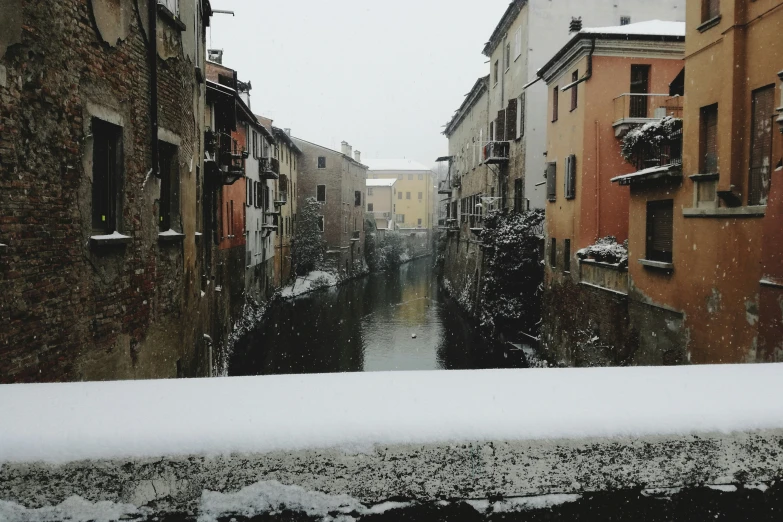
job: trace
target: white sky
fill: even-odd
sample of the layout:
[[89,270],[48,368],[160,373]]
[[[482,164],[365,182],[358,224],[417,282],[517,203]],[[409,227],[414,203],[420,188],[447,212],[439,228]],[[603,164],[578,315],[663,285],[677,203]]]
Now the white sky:
[[346,140],[366,158],[408,158],[432,166],[436,157],[447,154],[447,139],[440,133],[478,77],[490,73],[481,50],[511,0],[399,0],[392,2],[373,0],[212,0],[213,9],[234,10],[237,16],[218,14],[213,17],[207,37],[207,47],[225,49],[223,64],[238,71],[240,80],[252,82],[251,104],[254,112],[273,118],[277,127],[290,127],[294,136],[339,150],[340,141]]

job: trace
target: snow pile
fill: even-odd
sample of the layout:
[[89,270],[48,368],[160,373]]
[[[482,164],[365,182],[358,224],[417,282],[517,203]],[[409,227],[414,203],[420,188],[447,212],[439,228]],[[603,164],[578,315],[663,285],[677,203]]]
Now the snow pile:
[[496,502],[492,506],[493,513],[506,513],[533,510],[538,510],[549,509],[555,506],[577,501],[583,498],[578,494],[548,494],[539,496],[511,498]]
[[598,239],[595,244],[591,245],[576,252],[577,257],[582,260],[587,259],[592,259],[601,262],[616,265],[619,267],[628,267],[628,244],[627,240],[620,245],[614,236],[608,236],[603,238]]
[[463,441],[507,440],[512,441],[564,438],[607,437],[749,431],[761,429],[783,429],[783,402],[777,399],[783,392],[783,364],[707,366],[392,372],[227,378],[16,385],[0,385],[0,461],[30,462],[34,461],[65,462],[83,459],[255,453],[323,448],[371,447],[377,444],[440,444]]
[[683,119],[666,116],[660,120],[649,122],[628,132],[623,139],[621,154],[626,161],[633,163],[650,155],[652,151],[659,150],[663,147],[670,146],[674,143],[682,140]]
[[204,491],[201,500],[199,522],[216,522],[220,519],[237,516],[250,518],[261,515],[274,515],[289,511],[306,514],[311,517],[319,517],[324,520],[351,514],[358,515],[381,514],[389,510],[408,507],[411,503],[386,502],[369,508],[356,499],[347,495],[331,495],[315,491],[308,491],[299,486],[282,484],[276,481],[260,481],[233,493],[225,493]]
[[340,282],[336,273],[318,270],[310,272],[307,276],[300,276],[291,284],[282,289],[280,293],[281,297],[286,299],[291,298],[312,292],[324,288],[335,286]]
[[400,263],[405,263],[410,261],[412,259],[411,258],[410,254],[406,251],[399,256]]
[[92,503],[78,496],[72,496],[55,506],[49,506],[38,508],[30,509],[16,503],[0,500],[0,520],[7,521],[34,522],[47,522],[57,520],[66,520],[70,522],[113,522],[119,520],[131,520],[135,518],[146,518],[153,512],[145,508],[140,509],[131,504],[119,504],[108,501],[103,501]]

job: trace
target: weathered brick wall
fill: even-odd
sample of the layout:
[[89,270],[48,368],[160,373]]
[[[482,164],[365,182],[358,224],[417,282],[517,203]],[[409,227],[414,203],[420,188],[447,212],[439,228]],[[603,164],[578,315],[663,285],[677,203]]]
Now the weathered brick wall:
[[[195,255],[194,223],[187,223],[185,242],[158,243],[158,180],[150,176],[150,99],[146,36],[139,23],[135,2],[122,0],[124,33],[110,46],[99,29],[107,2],[81,0],[21,1],[23,26],[21,43],[8,48],[0,63],[6,72],[6,81],[0,84],[0,242],[8,245],[0,254],[0,382],[51,381],[159,377],[205,373],[203,333],[194,326],[199,313],[210,316],[208,300],[200,299],[200,255]],[[122,232],[134,239],[126,246],[96,249],[91,247],[91,117],[107,112],[121,120],[123,131],[123,177]],[[160,126],[181,138],[179,163],[183,186],[197,183],[191,158],[200,158],[200,116],[194,110],[200,92],[192,64],[174,44],[175,56],[159,62]],[[171,45],[178,42],[179,33],[159,19],[160,29]],[[183,192],[182,207],[195,206],[195,188]]]

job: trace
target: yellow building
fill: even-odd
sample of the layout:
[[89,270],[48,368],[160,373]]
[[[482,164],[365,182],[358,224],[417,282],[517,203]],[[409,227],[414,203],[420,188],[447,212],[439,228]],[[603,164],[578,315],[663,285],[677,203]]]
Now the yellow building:
[[398,179],[395,184],[396,194],[393,204],[392,212],[395,216],[397,230],[405,230],[416,229],[429,230],[433,227],[434,203],[434,185],[435,181],[433,173],[430,169],[415,161],[404,159],[378,159],[374,160],[364,160],[364,164],[368,165],[368,179]]

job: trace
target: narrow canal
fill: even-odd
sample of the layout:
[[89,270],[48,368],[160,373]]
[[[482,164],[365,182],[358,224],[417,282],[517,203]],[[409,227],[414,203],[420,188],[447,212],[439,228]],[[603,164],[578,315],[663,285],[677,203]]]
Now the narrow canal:
[[237,344],[229,362],[229,374],[234,376],[251,375],[375,371],[500,368],[519,367],[525,365],[519,358],[506,354],[480,337],[475,326],[439,288],[430,258],[423,258],[404,265],[397,270],[358,279],[338,287],[319,291],[291,300],[274,303],[262,324]]

